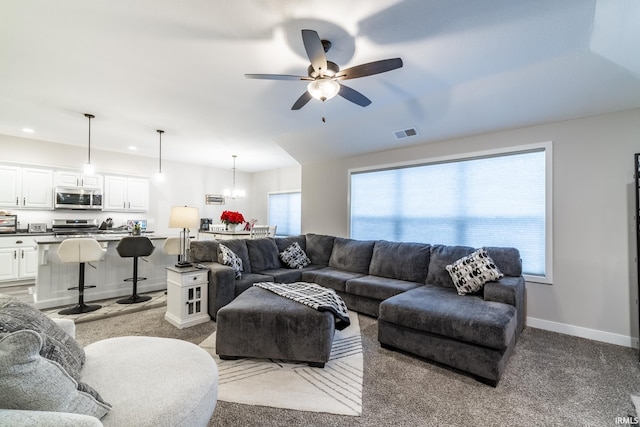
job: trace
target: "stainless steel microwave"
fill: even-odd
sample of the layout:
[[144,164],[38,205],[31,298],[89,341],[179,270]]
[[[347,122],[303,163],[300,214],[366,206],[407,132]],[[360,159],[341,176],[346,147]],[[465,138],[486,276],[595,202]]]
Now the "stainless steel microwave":
[[57,187],[55,190],[55,201],[54,208],[59,209],[96,210],[101,210],[103,206],[103,199],[101,189],[96,189],[68,187]]

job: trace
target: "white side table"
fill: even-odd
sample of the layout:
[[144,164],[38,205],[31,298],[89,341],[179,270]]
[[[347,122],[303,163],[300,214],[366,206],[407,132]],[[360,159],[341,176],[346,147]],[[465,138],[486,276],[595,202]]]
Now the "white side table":
[[173,267],[167,267],[167,311],[165,315],[165,320],[180,329],[209,321],[208,308],[207,304],[208,298],[208,270],[198,269],[194,267],[187,267],[183,268]]

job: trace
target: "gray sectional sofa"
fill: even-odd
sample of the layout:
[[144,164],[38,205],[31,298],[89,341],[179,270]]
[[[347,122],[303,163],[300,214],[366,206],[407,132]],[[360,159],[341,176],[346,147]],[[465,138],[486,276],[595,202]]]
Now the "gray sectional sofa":
[[[499,280],[486,283],[482,291],[462,296],[457,293],[446,266],[473,252],[475,248],[467,247],[381,241],[362,241],[318,234],[307,234],[288,238],[267,238],[221,241],[195,241],[191,243],[191,260],[209,267],[209,314],[215,321],[217,311],[258,281],[270,281],[288,283],[298,281],[312,282],[335,290],[351,310],[378,318],[378,339],[384,347],[408,352],[466,372],[491,385],[497,384],[518,338],[524,327],[524,302],[525,286],[519,252],[513,248],[488,247],[487,252],[504,276]],[[291,269],[280,260],[279,254],[294,242],[298,243],[312,263],[301,269]],[[236,278],[233,268],[218,263],[218,246],[221,242],[242,259],[243,268],[241,278]]]

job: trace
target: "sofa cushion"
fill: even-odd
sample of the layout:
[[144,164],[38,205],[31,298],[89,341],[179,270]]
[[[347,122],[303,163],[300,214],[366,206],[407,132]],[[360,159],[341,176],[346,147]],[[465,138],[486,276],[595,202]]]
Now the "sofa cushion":
[[444,287],[455,288],[450,275],[445,266],[452,264],[459,259],[472,253],[475,249],[471,247],[463,246],[451,246],[441,245],[432,245],[430,249],[430,258],[426,282],[428,284],[433,284]]
[[230,249],[226,245],[220,244],[218,248],[219,252],[218,257],[218,263],[229,266],[233,268],[235,274],[235,278],[238,279],[242,278],[243,263],[241,259]]
[[363,276],[362,274],[340,270],[330,267],[327,267],[314,270],[307,270],[302,273],[302,280],[308,282],[313,283],[339,291],[344,292],[346,283],[348,280]]
[[505,247],[486,247],[487,252],[498,268],[505,276],[522,276],[522,265],[519,250],[515,248]]
[[273,277],[273,282],[280,283],[290,283],[302,280],[301,279],[303,269],[279,268],[274,269],[266,270],[258,272],[260,274],[267,275]]
[[235,280],[234,285],[234,297],[236,297],[248,289],[252,287],[254,283],[261,282],[267,282],[274,281],[274,277],[268,274],[248,273],[243,273],[242,278]]
[[274,239],[267,237],[266,238],[248,239],[246,242],[252,272],[280,267],[281,263],[278,257],[278,249]]
[[233,251],[242,261],[242,273],[248,273],[252,272],[251,265],[246,243],[248,239],[232,239],[230,240],[225,240],[223,244]]
[[305,267],[311,263],[310,259],[308,257],[304,251],[297,242],[292,243],[292,244],[279,254],[280,258],[284,264],[291,268],[295,268],[300,269]]
[[306,235],[297,235],[299,236],[279,237],[274,239],[278,248],[279,253],[283,251],[287,248],[294,243],[298,243],[302,250],[306,251]]
[[361,241],[336,237],[334,243],[329,262],[329,267],[346,271],[368,275],[375,241]]
[[481,296],[471,295],[463,298],[458,295],[455,290],[437,286],[424,285],[387,299],[380,304],[379,319],[409,328],[480,345],[498,349],[506,349],[514,337],[517,327],[516,310],[514,306],[497,302],[483,300]]
[[257,273],[274,277],[272,281],[279,283],[290,283],[298,281],[302,281],[302,275],[304,271],[309,271],[317,269],[324,268],[324,267],[316,265],[311,264],[301,269],[283,268],[279,268],[261,271]]
[[327,266],[331,255],[335,238],[334,236],[311,234],[306,234],[306,246],[303,248],[313,264],[315,264]]
[[206,240],[204,241],[192,241],[189,246],[190,260],[197,263],[206,262],[217,262],[218,258],[218,250],[219,242],[215,240]]
[[460,259],[452,264],[445,266],[450,275],[459,295],[464,295],[480,291],[486,282],[498,280],[504,276],[496,266],[491,258],[489,257],[485,248],[480,248],[471,254]]
[[28,329],[44,334],[44,340],[40,355],[59,364],[75,379],[79,380],[81,370],[85,360],[85,353],[81,346],[52,320],[35,307],[10,296],[0,294],[0,332],[11,333],[19,330]]
[[366,275],[358,278],[351,279],[346,282],[345,289],[347,293],[362,297],[370,298],[381,301],[403,292],[423,285],[423,283],[412,282],[389,278],[370,275]]
[[0,400],[2,408],[14,409],[77,413],[102,418],[111,408],[110,404],[105,403],[95,391],[85,384],[78,382],[57,362],[44,358],[40,354],[44,344],[44,334],[31,330],[20,330],[15,332],[0,334]]
[[376,241],[374,245],[369,271],[371,275],[397,279],[412,282],[424,283],[426,279],[430,256],[430,245],[419,243],[406,243],[383,241]]

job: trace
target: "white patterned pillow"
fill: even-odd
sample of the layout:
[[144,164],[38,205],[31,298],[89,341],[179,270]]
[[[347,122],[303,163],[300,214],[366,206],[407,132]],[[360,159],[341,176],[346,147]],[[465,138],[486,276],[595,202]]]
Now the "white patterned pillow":
[[234,270],[236,279],[242,278],[241,277],[243,267],[241,258],[236,255],[233,251],[226,246],[222,244],[219,245],[218,262],[224,265],[231,266]]
[[304,251],[297,242],[294,242],[281,253],[280,254],[280,258],[285,264],[291,268],[296,268],[301,269],[312,263]]
[[452,264],[445,267],[449,273],[459,295],[463,295],[479,291],[486,282],[497,280],[504,277],[488,254],[485,248],[480,248],[474,252],[456,261]]

